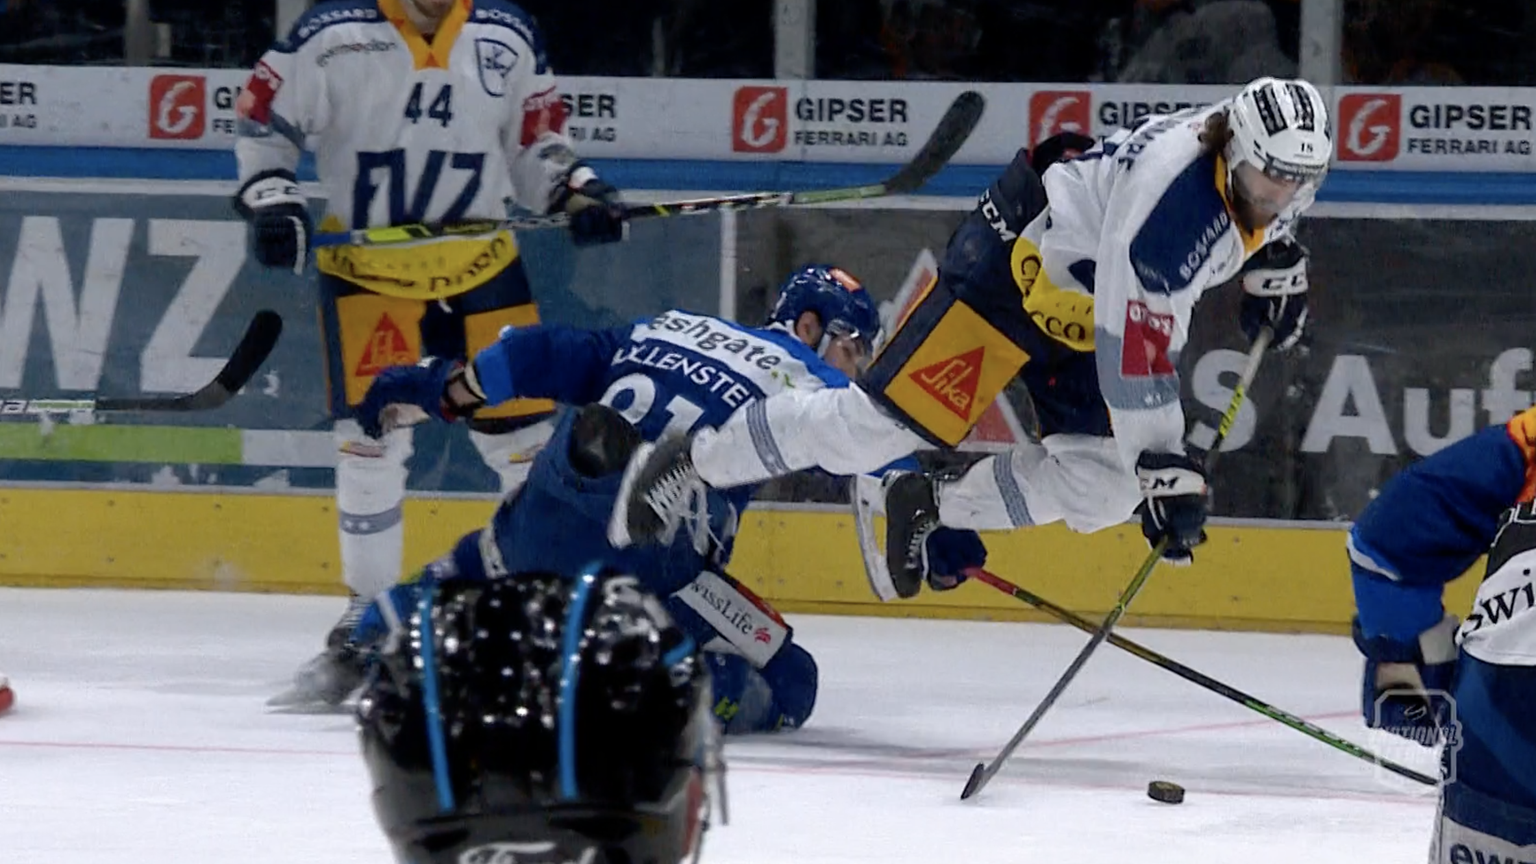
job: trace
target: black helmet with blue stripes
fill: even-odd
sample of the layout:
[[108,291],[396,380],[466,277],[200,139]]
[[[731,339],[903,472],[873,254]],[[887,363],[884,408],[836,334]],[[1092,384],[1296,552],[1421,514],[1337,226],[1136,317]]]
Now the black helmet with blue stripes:
[[548,574],[521,575],[491,582],[454,579],[428,586],[400,636],[381,650],[357,705],[362,750],[372,781],[374,810],[400,861],[416,864],[673,864],[697,859],[721,767],[708,673],[697,647],[671,620],[660,601],[633,578],[594,570],[574,579]]

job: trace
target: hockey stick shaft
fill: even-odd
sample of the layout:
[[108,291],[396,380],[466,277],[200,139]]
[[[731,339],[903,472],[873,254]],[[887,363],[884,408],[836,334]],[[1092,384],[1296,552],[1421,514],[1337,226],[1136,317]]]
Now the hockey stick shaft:
[[213,380],[194,393],[167,397],[100,397],[85,399],[52,399],[8,400],[0,403],[0,413],[29,415],[82,412],[95,413],[140,412],[180,412],[210,410],[220,407],[249,382],[274,349],[282,330],[282,319],[275,311],[263,310],[255,315],[229,359]]
[[[1106,639],[1110,644],[1203,688],[1254,711],[1343,752],[1425,785],[1438,785],[1435,778],[1378,756],[1327,730],[1133,641],[1111,633]],[[1047,613],[1060,621],[1090,633],[1095,632],[1096,624],[1048,600],[982,568],[970,568],[965,572],[968,576]]]
[[[1099,646],[1104,642],[1144,585],[1166,549],[1169,540],[1165,535],[1151,550],[1104,620],[1035,710],[990,764],[977,764],[961,794],[962,800],[968,799],[981,791],[1060,697]],[[1245,368],[1217,430],[1216,438],[1207,454],[1205,466],[1208,473],[1214,465],[1222,442],[1230,430],[1248,390],[1257,374],[1264,353],[1273,337],[1272,331],[1266,327],[1260,333],[1250,350]]]
[[[764,192],[625,206],[625,219],[678,216],[724,211],[840,202],[915,192],[940,171],[963,145],[978,124],[985,109],[985,98],[975,91],[966,91],[953,101],[919,152],[897,172],[880,183],[823,190]],[[501,230],[533,230],[566,226],[571,218],[564,212],[541,215],[529,215],[497,221],[478,221],[451,225],[421,224],[320,233],[311,238],[315,248],[339,245],[373,246],[393,244],[451,236],[478,235]]]

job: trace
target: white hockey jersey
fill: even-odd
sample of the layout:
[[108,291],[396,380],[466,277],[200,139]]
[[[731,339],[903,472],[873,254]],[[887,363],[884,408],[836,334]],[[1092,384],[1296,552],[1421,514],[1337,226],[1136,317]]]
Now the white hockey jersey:
[[[1206,290],[1232,280],[1246,260],[1266,244],[1291,233],[1297,216],[1311,203],[1312,195],[1304,192],[1279,219],[1260,232],[1246,232],[1233,218],[1225,189],[1227,170],[1220,153],[1205,154],[1198,137],[1208,115],[1229,106],[1225,103],[1146,119],[1133,129],[1118,131],[1078,159],[1053,165],[1042,176],[1050,205],[1022,234],[1037,246],[1048,283],[1063,291],[1092,297],[1094,344],[1101,388],[1123,458],[1132,466],[1142,451],[1184,452],[1185,421],[1179,399],[1178,357],[1186,342],[1195,304]],[[1086,312],[1086,301],[1074,305]]]
[[[341,230],[438,221],[447,222],[505,218],[510,203],[540,214],[548,209],[551,193],[570,169],[574,156],[563,133],[565,111],[537,29],[528,15],[506,0],[459,0],[430,41],[422,37],[397,0],[344,0],[316,5],[259,61],[239,102],[236,150],[241,184],[268,173],[295,171],[302,151],[311,149],[327,201],[322,230]],[[508,236],[432,241],[432,255],[398,249],[321,249],[319,267],[384,293],[421,299],[445,297],[471,289],[503,268],[484,266],[483,255],[493,255],[502,266],[516,256]]]

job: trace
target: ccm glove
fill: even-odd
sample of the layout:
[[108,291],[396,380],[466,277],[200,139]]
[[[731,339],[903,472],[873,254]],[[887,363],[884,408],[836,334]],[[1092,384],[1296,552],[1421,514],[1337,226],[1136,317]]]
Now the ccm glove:
[[1456,616],[1447,613],[1442,620],[1410,642],[1399,642],[1385,636],[1366,637],[1356,616],[1352,628],[1354,642],[1365,658],[1361,708],[1368,727],[1383,729],[1427,747],[1437,746],[1443,735],[1454,741],[1455,730],[1446,726],[1451,717],[1449,692],[1453,683],[1457,654],[1454,636],[1460,623]]
[[622,241],[627,234],[627,217],[617,189],[599,178],[591,168],[578,161],[564,183],[556,187],[551,204],[551,212],[565,212],[570,215],[569,230],[576,246],[584,246]]
[[978,534],[974,530],[940,527],[931,532],[926,541],[926,581],[932,589],[938,591],[951,590],[967,580],[966,569],[985,566],[987,558],[987,550]]
[[236,195],[234,205],[237,212],[250,223],[253,229],[252,245],[255,258],[265,267],[291,270],[298,275],[303,273],[307,262],[309,243],[314,227],[303,196],[293,173],[285,171],[269,171],[259,174],[246,183]]
[[1293,347],[1302,339],[1308,316],[1307,292],[1308,288],[1307,249],[1293,240],[1286,239],[1274,242],[1262,248],[1245,266],[1242,276],[1243,296],[1239,315],[1241,328],[1251,343],[1257,339],[1262,328],[1268,325],[1273,331],[1272,350],[1284,351]]
[[1169,541],[1162,554],[1163,560],[1182,567],[1193,561],[1191,549],[1206,541],[1204,526],[1208,516],[1208,486],[1204,469],[1198,461],[1182,454],[1146,452],[1139,458],[1136,470],[1143,502],[1138,509],[1142,518],[1142,531],[1150,547],[1154,547],[1165,538]]
[[[476,379],[471,365],[429,356],[416,365],[389,367],[375,377],[363,399],[355,410],[355,416],[365,434],[376,439],[395,428],[423,415],[450,422],[467,417],[485,403],[485,396]],[[399,406],[408,406],[403,415]]]

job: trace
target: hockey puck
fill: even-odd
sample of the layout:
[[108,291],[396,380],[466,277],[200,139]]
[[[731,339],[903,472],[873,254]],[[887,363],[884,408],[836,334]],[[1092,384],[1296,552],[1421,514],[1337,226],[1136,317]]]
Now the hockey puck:
[[1148,797],[1160,802],[1172,804],[1178,804],[1183,802],[1185,795],[1185,789],[1180,785],[1166,781],[1155,780],[1149,783],[1147,790]]

